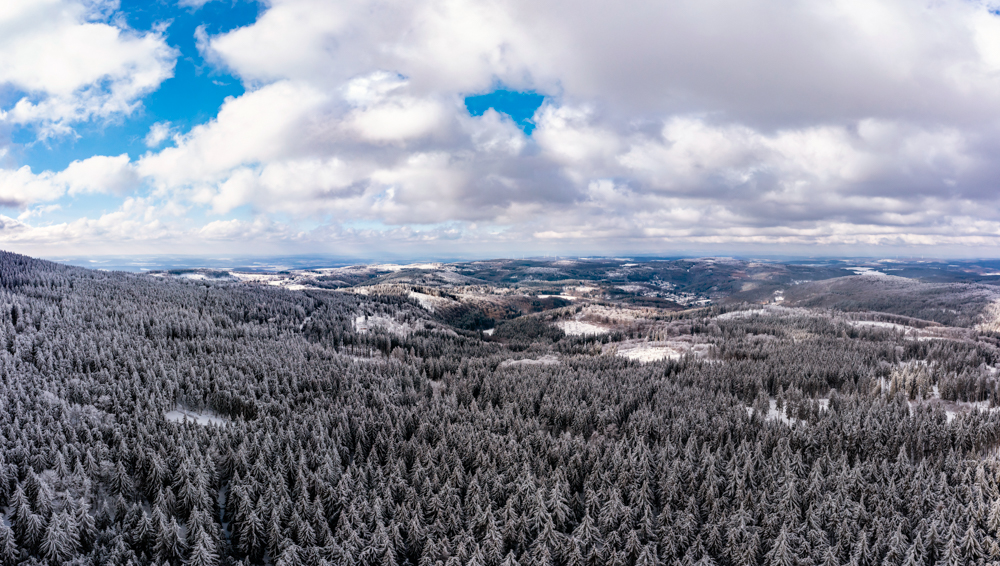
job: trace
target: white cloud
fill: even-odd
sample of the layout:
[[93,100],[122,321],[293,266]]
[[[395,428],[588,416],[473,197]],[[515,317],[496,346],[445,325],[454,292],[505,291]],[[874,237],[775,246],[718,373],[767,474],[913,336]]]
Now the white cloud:
[[[836,0],[826,3],[728,1],[611,3],[587,0],[567,5],[552,1],[396,0],[271,0],[256,23],[213,37],[200,28],[195,41],[206,58],[238,75],[248,92],[225,102],[215,118],[182,134],[159,122],[145,136],[150,152],[132,164],[123,156],[86,159],[60,173],[0,170],[0,201],[23,208],[93,191],[127,193],[146,180],[157,218],[185,238],[312,245],[330,238],[396,242],[456,238],[477,245],[559,241],[561,246],[621,245],[621,249],[690,245],[928,245],[988,245],[1000,236],[995,156],[1000,139],[1000,19],[976,2],[949,0],[918,6],[899,0]],[[6,121],[27,120],[53,131],[72,127],[73,122],[127,111],[170,70],[174,56],[156,33],[141,35],[87,19],[82,8],[65,0],[16,3],[0,24],[48,20],[73,32],[45,45],[54,55],[36,70],[26,54],[4,67],[12,46],[48,39],[49,28],[22,24],[24,41],[0,37],[0,80],[16,85],[43,84],[6,111]],[[496,110],[472,118],[463,105],[464,95],[487,91],[498,83],[548,94],[530,137]],[[81,41],[115,52],[57,77],[59,66],[73,65]],[[189,210],[211,215],[204,225],[181,220]],[[358,223],[386,227],[376,232],[343,228]],[[322,227],[307,232],[295,228],[299,222]]]
[[36,176],[27,165],[17,169],[0,169],[0,206],[9,207],[21,207],[38,202],[44,202],[54,200],[62,196],[65,191],[64,185],[56,181],[52,172],[47,172]]
[[152,149],[160,146],[165,141],[174,134],[170,121],[158,122],[153,124],[144,139],[144,142],[147,147]]
[[309,152],[312,145],[319,142],[329,132],[323,126],[323,106],[330,96],[307,84],[282,81],[251,92],[223,104],[216,119],[207,124],[195,127],[187,134],[177,138],[177,146],[143,157],[138,164],[142,174],[154,178],[163,187],[172,188],[192,184],[213,183],[221,181],[227,173],[242,165],[279,159],[284,156]]
[[73,162],[63,171],[52,177],[57,181],[64,183],[67,188],[68,194],[73,195],[84,193],[106,193],[122,195],[132,192],[140,185],[140,179],[127,154],[122,154],[118,156],[96,156],[83,160]]
[[140,179],[126,153],[118,156],[95,156],[82,160],[73,161],[61,172],[44,171],[35,175],[27,165],[17,169],[0,169],[0,207],[22,208],[36,203],[49,202],[56,200],[67,194],[72,195],[99,193],[125,195],[139,187]]
[[2,119],[11,123],[38,127],[41,137],[71,132],[73,124],[97,118],[101,119],[132,112],[141,97],[158,87],[161,82],[172,75],[176,54],[159,32],[137,33],[96,19],[106,17],[109,8],[118,4],[107,1],[82,2],[71,0],[9,0],[0,7],[0,85],[21,94],[11,108],[6,109]]

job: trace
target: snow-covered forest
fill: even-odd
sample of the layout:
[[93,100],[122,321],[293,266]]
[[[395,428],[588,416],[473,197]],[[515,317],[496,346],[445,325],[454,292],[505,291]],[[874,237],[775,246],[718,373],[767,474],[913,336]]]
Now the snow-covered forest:
[[[859,324],[830,311],[716,306],[664,313],[654,325],[570,337],[540,314],[500,324],[493,336],[450,326],[406,296],[286,289],[227,281],[173,279],[81,269],[0,252],[0,564],[61,564],[442,566],[840,565],[986,564],[1000,560],[1000,415],[996,411],[1000,336],[981,328],[919,340],[905,330],[912,320]],[[697,341],[706,348],[644,362],[608,352],[616,343],[667,338]]]

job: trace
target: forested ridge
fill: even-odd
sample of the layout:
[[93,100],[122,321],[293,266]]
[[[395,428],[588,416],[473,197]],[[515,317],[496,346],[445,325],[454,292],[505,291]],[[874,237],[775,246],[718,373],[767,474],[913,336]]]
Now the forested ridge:
[[[451,566],[716,564],[721,565],[888,565],[989,564],[1000,560],[1000,420],[995,369],[1000,360],[996,337],[971,331],[962,339],[918,341],[890,328],[851,326],[822,311],[793,311],[770,317],[739,306],[670,313],[659,328],[630,328],[609,336],[564,336],[537,316],[499,326],[495,337],[451,328],[404,297],[277,289],[227,282],[191,281],[79,269],[0,251],[0,564],[299,564]],[[641,363],[605,353],[602,343],[655,333],[696,337],[711,345],[711,355]],[[934,396],[976,406],[951,416],[938,405],[921,401]],[[172,410],[215,417],[211,424],[165,418]],[[508,363],[546,356],[559,363]]]

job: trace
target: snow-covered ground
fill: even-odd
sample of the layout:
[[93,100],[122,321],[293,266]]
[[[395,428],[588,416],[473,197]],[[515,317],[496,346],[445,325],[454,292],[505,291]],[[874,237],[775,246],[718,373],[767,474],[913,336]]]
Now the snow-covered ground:
[[549,354],[536,359],[506,360],[500,363],[500,367],[521,366],[552,365],[558,365],[560,362],[557,356]]
[[668,346],[660,345],[645,345],[627,349],[618,349],[618,355],[635,361],[646,362],[658,361],[664,359],[679,359],[685,354],[683,350]]
[[440,263],[415,263],[406,265],[394,264],[376,264],[369,266],[361,266],[377,271],[397,272],[406,269],[433,270],[443,269],[444,264]]
[[[786,415],[784,410],[780,411],[777,408],[777,401],[773,398],[769,400],[769,409],[765,418],[766,420],[782,422],[784,424],[791,426],[796,424],[803,425],[807,424],[807,421],[802,420],[795,418],[791,418]],[[830,398],[815,399],[818,403],[821,411],[826,411],[829,407]],[[754,410],[751,406],[745,406],[748,416],[753,416]]]
[[876,270],[872,268],[868,267],[848,267],[845,269],[852,271],[857,275],[870,277],[883,278],[895,277]]
[[409,291],[408,296],[418,301],[422,308],[431,312],[433,312],[438,308],[451,302],[453,302],[448,299],[414,291]]
[[207,413],[199,413],[179,408],[165,413],[164,417],[169,421],[181,423],[186,421],[201,425],[215,425],[224,426],[228,423],[227,419]]
[[556,323],[556,326],[563,330],[566,334],[571,335],[602,334],[608,333],[608,329],[591,323],[573,320],[564,320]]
[[413,330],[412,326],[408,324],[399,322],[392,318],[379,315],[360,315],[355,318],[355,327],[357,331],[363,333],[375,328],[380,327],[395,334],[403,336],[410,334]]
[[859,320],[855,321],[851,321],[851,325],[858,327],[864,327],[864,326],[906,331],[914,329],[912,327],[899,324],[880,321],[874,321]]
[[800,316],[809,314],[811,312],[806,309],[798,307],[789,307],[773,304],[769,304],[759,308],[754,308],[743,310],[728,312],[717,316],[716,318],[722,320],[732,319],[749,318],[756,316]]

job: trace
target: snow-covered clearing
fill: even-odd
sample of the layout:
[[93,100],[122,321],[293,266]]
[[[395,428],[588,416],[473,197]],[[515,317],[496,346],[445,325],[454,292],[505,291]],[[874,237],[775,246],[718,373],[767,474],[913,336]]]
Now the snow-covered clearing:
[[[786,425],[791,426],[797,424],[801,426],[808,424],[807,421],[795,418],[791,418],[786,415],[787,406],[779,412],[776,400],[772,398],[769,401],[769,409],[765,419],[771,421],[781,422]],[[829,398],[820,398],[816,400],[819,406],[821,412],[829,410]],[[753,416],[754,411],[753,407],[745,406],[748,416]]]
[[441,269],[445,266],[441,263],[415,263],[406,265],[392,264],[378,264],[367,266],[368,268],[376,271],[397,272],[406,269],[433,270]]
[[523,366],[552,365],[558,365],[560,362],[557,356],[550,354],[536,359],[505,360],[500,363],[500,367]]
[[415,329],[409,324],[405,323],[401,323],[390,317],[378,315],[370,315],[368,316],[362,315],[355,318],[355,327],[357,331],[362,333],[367,332],[375,328],[380,327],[392,333],[402,336],[410,334]]
[[954,401],[949,401],[940,399],[940,393],[935,385],[933,395],[931,399],[910,401],[909,404],[911,414],[919,405],[938,406],[944,411],[948,424],[955,420],[959,414],[967,414],[977,409],[983,412],[993,412],[1000,411],[1000,407],[989,408],[989,401],[974,402]]
[[608,329],[591,323],[573,320],[565,320],[563,321],[559,321],[555,324],[568,335],[604,334],[608,333]]
[[287,278],[287,276],[278,274],[231,272],[231,275],[243,282],[249,282],[275,284],[279,284],[280,283],[275,283]]
[[810,313],[807,309],[796,307],[789,307],[773,304],[769,304],[759,308],[755,308],[729,312],[719,315],[715,318],[722,320],[749,318],[756,316],[768,316],[772,317],[789,316],[799,316],[806,315]]
[[634,361],[647,362],[658,361],[664,359],[679,359],[684,355],[684,351],[667,346],[660,346],[650,345],[648,346],[641,346],[625,350],[619,349],[617,354]]
[[605,345],[605,351],[612,348],[615,354],[631,360],[642,362],[652,362],[667,359],[678,360],[686,354],[691,354],[698,358],[704,358],[709,355],[712,349],[712,345],[705,343],[694,343],[682,340],[656,341],[628,340],[623,342]]
[[164,417],[169,421],[181,423],[186,422],[192,422],[199,425],[215,425],[224,426],[228,423],[227,419],[208,413],[199,413],[179,408],[165,413]]
[[870,327],[883,328],[906,331],[909,330],[913,330],[913,327],[903,325],[894,323],[879,321],[856,320],[851,322],[852,325],[858,327]]
[[1000,299],[996,299],[984,308],[980,316],[982,320],[974,327],[979,331],[1000,331]]
[[408,294],[409,297],[417,300],[421,307],[431,312],[435,312],[435,309],[452,302],[448,299],[414,291],[410,291]]
[[895,277],[876,270],[872,268],[868,267],[847,267],[846,269],[854,272],[856,275],[863,276],[879,278],[886,278]]

